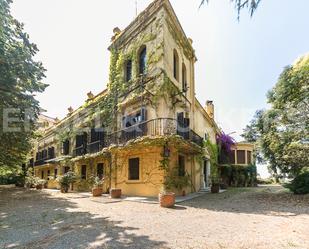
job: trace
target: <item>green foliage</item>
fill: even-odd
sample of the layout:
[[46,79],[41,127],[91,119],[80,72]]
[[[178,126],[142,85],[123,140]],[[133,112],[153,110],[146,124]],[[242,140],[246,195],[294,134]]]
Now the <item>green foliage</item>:
[[296,176],[301,172],[304,167],[308,167],[309,163],[309,147],[308,143],[309,139],[309,56],[307,55],[298,60],[294,65],[286,67],[280,76],[278,81],[274,88],[268,94],[268,101],[271,105],[270,110],[259,111],[251,122],[244,131],[243,137],[248,141],[255,142],[258,153],[258,159],[262,158],[269,163],[269,168],[277,178],[287,174],[292,177]]
[[253,186],[255,185],[257,176],[256,171],[256,166],[254,165],[247,166],[237,165],[227,165],[223,166],[220,166],[220,172],[221,178],[223,183],[227,184],[229,186],[242,187]]
[[218,173],[218,169],[219,165],[218,161],[219,153],[219,149],[217,144],[211,142],[210,139],[207,139],[205,142],[205,146],[208,152],[210,157],[211,171],[211,177],[215,182],[219,175]]
[[190,175],[186,172],[184,176],[179,176],[179,168],[177,167],[175,167],[169,171],[166,178],[165,179],[164,185],[166,190],[176,189],[180,191],[189,186],[190,184]]
[[292,180],[291,183],[285,185],[285,187],[286,187],[296,194],[309,194],[309,171],[306,171],[301,173]]
[[31,168],[29,168],[26,173],[25,182],[25,186],[29,188],[32,187],[34,187],[36,182],[36,177],[34,176],[33,169]]
[[91,176],[89,182],[89,184],[93,186],[95,188],[102,187],[103,183],[104,183],[104,179],[101,179],[97,176]]
[[[39,103],[35,98],[35,94],[39,92],[43,92],[47,86],[41,82],[44,77],[45,70],[40,62],[35,61],[34,57],[38,50],[35,44],[29,42],[29,35],[23,31],[23,25],[13,18],[10,12],[10,8],[11,0],[1,0],[0,3],[0,95],[1,93],[0,103],[0,167],[8,166],[9,167],[20,167],[21,164],[26,161],[28,153],[31,148],[31,140],[34,135],[34,123],[39,112]],[[19,110],[13,117],[18,118],[21,122],[16,122],[11,125],[15,128],[19,128],[19,132],[5,132],[3,128],[3,115],[6,108],[15,108]],[[24,128],[24,121],[28,121],[27,109],[31,115],[29,130]]]
[[10,173],[11,174],[1,175],[0,176],[0,185],[4,185],[15,184],[19,186],[22,186],[24,181],[24,176],[22,174]]
[[57,180],[61,187],[69,187],[71,183],[72,184],[75,183],[77,181],[77,177],[75,173],[71,171],[70,171],[65,174],[61,176],[58,176],[56,180]]

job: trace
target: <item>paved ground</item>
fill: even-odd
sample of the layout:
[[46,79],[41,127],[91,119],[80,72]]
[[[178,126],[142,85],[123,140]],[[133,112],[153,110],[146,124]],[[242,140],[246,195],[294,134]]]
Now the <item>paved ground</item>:
[[29,249],[50,248],[135,248],[194,248],[213,249],[226,248],[231,249],[252,248],[256,249],[309,248],[309,196],[294,196],[277,186],[244,189],[231,189],[224,193],[217,195],[207,194],[201,197],[182,203],[174,209],[162,209],[156,204],[116,201],[106,198],[95,199],[75,194],[64,194],[32,190],[0,188],[0,248],[25,248]]

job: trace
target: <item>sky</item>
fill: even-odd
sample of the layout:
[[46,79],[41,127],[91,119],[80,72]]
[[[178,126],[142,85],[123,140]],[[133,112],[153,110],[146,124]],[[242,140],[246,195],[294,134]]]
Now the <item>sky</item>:
[[[209,4],[199,9],[200,0],[170,0],[181,23],[188,37],[193,38],[193,44],[198,60],[195,66],[196,88],[196,94],[201,103],[205,104],[206,100],[213,100],[215,105],[215,118],[219,126],[227,133],[233,133],[234,138],[239,140],[243,129],[252,118],[256,110],[267,107],[266,94],[275,84],[279,75],[285,66],[291,64],[300,56],[309,52],[309,0],[263,0],[252,19],[246,10],[242,11],[239,23],[233,4],[228,0],[210,0]],[[113,28],[118,27],[123,30],[136,16],[136,0],[16,0],[12,5],[12,13],[19,21],[23,22],[32,42],[36,43],[40,50],[35,59],[42,61],[47,70],[45,82],[50,85],[44,93],[37,96],[43,108],[47,110],[46,115],[62,118],[68,113],[67,109],[70,105],[75,109],[82,105],[87,98],[86,94],[90,91],[96,94],[100,92],[105,88],[108,81],[109,55],[107,48],[110,44]],[[137,9],[140,13],[152,0],[137,0]],[[260,170],[261,174],[266,174],[265,168]]]

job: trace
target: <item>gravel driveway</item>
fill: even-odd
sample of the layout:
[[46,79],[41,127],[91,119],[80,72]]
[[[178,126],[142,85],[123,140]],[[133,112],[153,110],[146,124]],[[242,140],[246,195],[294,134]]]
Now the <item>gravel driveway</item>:
[[73,248],[142,248],[201,248],[206,249],[227,248],[231,249],[252,248],[256,249],[287,248],[309,248],[309,196],[294,196],[278,186],[268,186],[259,188],[237,189],[230,189],[224,193],[216,195],[207,194],[201,197],[185,202],[173,209],[162,209],[156,204],[152,204],[123,201],[116,201],[103,197],[95,199],[71,193],[66,195],[59,193],[52,193],[45,191],[28,190],[15,188],[9,189],[0,188],[0,248],[45,248]]

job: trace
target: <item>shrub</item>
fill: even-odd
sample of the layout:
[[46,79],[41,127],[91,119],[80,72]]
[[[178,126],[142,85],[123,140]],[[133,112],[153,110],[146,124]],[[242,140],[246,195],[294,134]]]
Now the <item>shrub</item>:
[[75,173],[71,171],[70,171],[65,174],[61,176],[59,176],[58,175],[57,180],[61,186],[62,187],[69,187],[72,183],[76,182],[77,179]]
[[289,189],[295,194],[309,194],[309,171],[305,172],[304,172],[295,177],[290,183],[286,184],[285,183],[285,187]]

